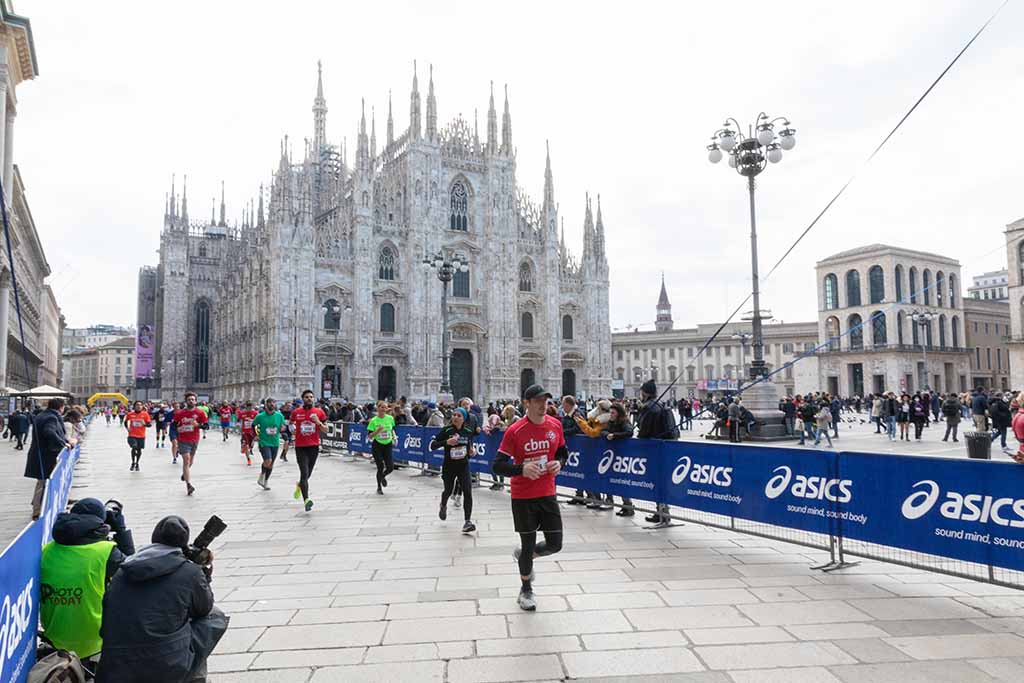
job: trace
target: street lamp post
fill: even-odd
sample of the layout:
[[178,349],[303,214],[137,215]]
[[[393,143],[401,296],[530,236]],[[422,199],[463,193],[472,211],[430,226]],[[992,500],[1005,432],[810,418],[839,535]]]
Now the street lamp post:
[[[780,162],[784,151],[792,150],[795,145],[795,130],[785,117],[771,118],[763,112],[758,115],[755,125],[748,126],[748,135],[742,134],[742,128],[734,118],[727,119],[721,128],[714,133],[711,144],[707,145],[709,162],[719,163],[726,152],[729,156],[728,165],[746,178],[749,196],[752,288],[753,309],[751,318],[752,332],[753,359],[749,375],[750,381],[758,383],[747,390],[746,401],[759,423],[752,438],[783,438],[785,433],[781,412],[777,410],[778,401],[774,385],[762,380],[767,374],[763,351],[763,337],[762,324],[765,317],[760,306],[755,200],[755,179],[768,165]],[[776,133],[775,127],[778,122],[783,128]]]
[[172,385],[171,390],[171,400],[172,402],[177,394],[178,384],[178,367],[185,365],[185,359],[178,359],[179,352],[176,350],[172,352],[172,359],[164,363],[171,366]]
[[746,351],[745,352],[746,345],[752,336],[750,333],[742,332],[738,332],[730,336],[734,339],[739,340],[740,344],[740,366],[741,370],[739,374],[739,378],[742,383],[742,379],[746,373],[745,357]]
[[929,376],[927,362],[927,346],[928,338],[927,333],[931,328],[931,322],[935,317],[934,313],[927,311],[915,311],[911,312],[911,318],[914,324],[920,326],[919,339],[923,356],[923,362],[922,375],[920,379],[920,383],[923,390],[929,391]]
[[468,272],[469,267],[465,260],[456,255],[452,256],[450,260],[444,256],[441,251],[432,256],[425,258],[423,262],[426,267],[433,269],[442,285],[441,305],[442,309],[442,328],[441,343],[442,369],[440,389],[440,394],[447,395],[451,393],[449,373],[448,332],[448,310],[447,306],[448,286],[453,279],[456,272]]
[[352,308],[347,305],[343,308],[337,303],[329,305],[325,303],[320,307],[325,315],[330,315],[334,323],[335,342],[334,347],[334,360],[332,376],[332,397],[336,397],[341,383],[340,362],[340,338],[341,316],[343,310],[347,314],[351,312]]

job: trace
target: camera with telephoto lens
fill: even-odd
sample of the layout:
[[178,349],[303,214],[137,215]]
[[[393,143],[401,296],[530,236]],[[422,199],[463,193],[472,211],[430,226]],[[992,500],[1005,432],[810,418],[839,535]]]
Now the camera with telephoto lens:
[[228,526],[215,514],[206,523],[203,529],[185,551],[186,558],[192,562],[203,567],[209,577],[212,572],[212,555],[208,548],[211,542],[222,534]]

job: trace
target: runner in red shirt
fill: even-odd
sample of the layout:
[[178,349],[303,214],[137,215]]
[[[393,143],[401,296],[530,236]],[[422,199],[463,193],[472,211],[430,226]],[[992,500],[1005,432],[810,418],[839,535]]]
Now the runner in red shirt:
[[[511,477],[512,510],[515,530],[520,534],[521,546],[512,552],[518,563],[522,585],[517,601],[520,608],[527,611],[535,611],[536,604],[532,590],[533,558],[557,553],[561,550],[563,538],[561,514],[556,497],[556,476],[568,458],[563,429],[559,419],[546,415],[547,403],[553,396],[538,385],[531,385],[522,395],[527,414],[506,430],[492,466],[494,474]],[[536,543],[537,530],[544,532],[544,542]]]
[[192,392],[187,392],[184,397],[185,404],[183,408],[176,411],[174,415],[174,424],[177,430],[178,446],[177,452],[182,458],[182,474],[181,478],[186,484],[187,495],[191,496],[196,488],[191,484],[190,470],[193,463],[200,436],[201,427],[209,421],[205,412],[197,408],[196,394]]
[[314,393],[308,389],[302,393],[302,406],[292,409],[289,419],[295,443],[295,457],[301,474],[293,496],[297,500],[301,494],[306,512],[313,508],[313,501],[309,498],[308,483],[318,457],[320,441],[320,433],[327,431],[327,417],[323,410],[314,406]]
[[228,440],[231,421],[232,416],[234,412],[231,406],[226,402],[222,402],[221,406],[217,409],[224,442]]
[[253,426],[253,419],[257,416],[257,412],[253,407],[252,401],[248,399],[245,403],[244,408],[240,408],[237,414],[238,422],[241,432],[241,452],[246,457],[247,465],[252,466],[251,456],[253,443],[256,435]]
[[131,449],[132,462],[129,471],[139,471],[139,461],[145,445],[146,429],[151,421],[149,413],[145,410],[142,401],[134,401],[133,410],[126,415],[125,424],[128,431],[128,443]]

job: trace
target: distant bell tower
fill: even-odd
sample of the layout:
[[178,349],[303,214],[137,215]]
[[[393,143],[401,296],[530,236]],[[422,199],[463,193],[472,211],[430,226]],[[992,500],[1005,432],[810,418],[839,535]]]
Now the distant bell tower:
[[656,330],[660,332],[672,331],[674,325],[671,313],[671,305],[668,298],[664,280],[664,276],[662,273],[662,280],[660,293],[657,307]]

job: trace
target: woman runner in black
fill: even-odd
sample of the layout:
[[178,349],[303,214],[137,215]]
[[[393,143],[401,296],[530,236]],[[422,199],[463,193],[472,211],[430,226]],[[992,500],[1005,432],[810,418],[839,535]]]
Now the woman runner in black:
[[[552,396],[539,385],[531,385],[522,395],[527,414],[506,430],[492,466],[494,474],[511,477],[512,508],[515,530],[520,534],[521,546],[512,552],[518,563],[522,585],[517,601],[520,608],[527,611],[535,611],[536,605],[532,590],[533,558],[558,553],[562,547],[562,520],[556,496],[556,477],[568,458],[562,426],[559,420],[546,414],[547,402]],[[544,532],[544,542],[536,543],[537,530]]]
[[439,517],[443,522],[447,516],[447,503],[457,481],[461,482],[464,493],[464,525],[461,532],[469,534],[477,529],[471,520],[473,504],[469,462],[472,451],[473,430],[466,425],[466,411],[463,407],[453,411],[450,424],[446,426],[435,436],[430,445],[432,451],[443,447],[445,454],[442,469],[442,477],[444,488],[441,499]]

